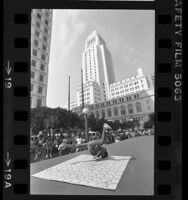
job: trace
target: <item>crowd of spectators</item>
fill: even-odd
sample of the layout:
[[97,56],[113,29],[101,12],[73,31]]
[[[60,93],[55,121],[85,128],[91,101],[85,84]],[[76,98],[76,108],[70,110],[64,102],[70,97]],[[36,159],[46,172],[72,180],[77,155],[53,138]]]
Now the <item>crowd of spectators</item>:
[[[31,162],[37,161],[50,158],[64,155],[84,150],[86,150],[87,149],[79,148],[75,149],[70,145],[74,144],[78,144],[85,143],[85,133],[83,132],[71,133],[62,133],[62,132],[58,130],[51,129],[49,130],[45,130],[41,131],[37,134],[31,134],[30,147],[31,158]],[[107,133],[106,144],[110,144],[116,142],[120,142],[120,141],[134,137],[140,136],[153,135],[154,133],[154,128],[150,128],[152,129],[126,129],[114,131],[111,130]],[[98,132],[89,131],[89,140],[93,140],[101,138],[101,134]]]

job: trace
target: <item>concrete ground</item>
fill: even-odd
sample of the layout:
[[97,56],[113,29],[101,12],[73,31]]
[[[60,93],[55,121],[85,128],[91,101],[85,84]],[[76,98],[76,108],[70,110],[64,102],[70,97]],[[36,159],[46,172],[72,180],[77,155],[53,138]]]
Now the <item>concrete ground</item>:
[[[118,156],[132,156],[132,158],[129,162],[127,167],[124,172],[117,187],[116,191],[113,191],[79,185],[75,185],[67,183],[48,180],[36,178],[31,176],[30,189],[30,194],[39,194],[68,195],[153,195],[154,191],[154,136],[140,136],[138,137],[132,138],[122,141],[118,143],[114,143],[109,145],[106,145],[108,150],[109,155]],[[89,151],[82,151],[80,152],[50,159],[34,163],[30,167],[31,175],[53,166],[82,154],[89,154]]]

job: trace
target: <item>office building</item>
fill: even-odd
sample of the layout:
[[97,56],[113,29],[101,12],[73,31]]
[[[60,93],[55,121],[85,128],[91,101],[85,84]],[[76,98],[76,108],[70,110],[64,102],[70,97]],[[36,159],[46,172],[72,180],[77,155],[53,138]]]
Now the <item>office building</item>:
[[93,81],[97,82],[100,87],[100,96],[101,100],[106,100],[110,98],[109,87],[111,83],[115,82],[115,77],[113,64],[111,55],[108,49],[107,48],[106,44],[102,37],[95,31],[93,31],[89,36],[86,41],[82,59],[83,79],[83,83],[85,84],[89,81]]
[[52,9],[33,9],[31,13],[31,64],[30,62],[31,68],[31,99],[30,104],[31,102],[31,108],[41,107],[42,106],[46,106],[47,89],[48,81],[48,73],[50,50],[51,35],[52,27]]
[[141,91],[146,90],[149,88],[149,82],[147,78],[144,74],[142,70],[142,68],[138,68],[137,73],[137,75],[114,83],[110,84],[110,95],[111,99],[115,98],[132,94],[137,93]]

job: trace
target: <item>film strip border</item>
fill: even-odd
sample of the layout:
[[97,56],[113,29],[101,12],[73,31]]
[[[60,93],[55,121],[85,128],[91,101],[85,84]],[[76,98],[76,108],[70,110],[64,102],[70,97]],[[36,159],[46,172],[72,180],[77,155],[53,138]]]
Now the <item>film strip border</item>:
[[[15,195],[22,199],[27,199],[29,194],[29,181],[30,177],[29,166],[29,135],[30,131],[29,127],[30,93],[30,44],[30,17],[29,12],[21,10],[14,10],[10,16],[6,16],[7,31],[10,31],[8,25],[14,31],[4,39],[9,41],[10,45],[6,47],[6,52],[13,52],[5,57],[5,69],[4,78],[5,82],[4,97],[4,120],[5,118],[4,129],[6,132],[4,136],[4,154],[5,158],[4,173],[4,195],[6,189],[10,191],[6,196],[15,198]],[[176,86],[174,80],[174,76],[176,72],[174,67],[175,35],[173,31],[176,22],[175,15],[175,1],[173,5],[171,0],[162,0],[155,2],[156,16],[156,45],[155,96],[155,114],[156,118],[155,137],[155,194],[154,198],[169,199],[176,199],[180,196],[181,158],[181,132],[181,116],[180,107],[178,103],[174,101],[174,90]],[[182,6],[180,3],[177,7],[181,10]]]

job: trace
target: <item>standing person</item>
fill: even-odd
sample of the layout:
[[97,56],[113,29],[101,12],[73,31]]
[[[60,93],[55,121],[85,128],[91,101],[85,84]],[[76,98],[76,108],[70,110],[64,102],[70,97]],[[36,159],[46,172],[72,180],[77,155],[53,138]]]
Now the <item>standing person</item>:
[[103,159],[107,158],[108,157],[108,153],[106,148],[102,146],[102,145],[106,143],[106,133],[107,129],[111,129],[111,128],[108,124],[104,123],[103,127],[102,138],[100,139],[90,141],[90,142],[78,145],[71,145],[75,147],[75,148],[82,147],[87,147],[90,153],[90,154],[94,156],[93,158],[99,158],[99,157]]
[[32,145],[35,147],[34,150],[35,155],[34,160],[37,160],[38,158],[39,153],[40,154],[38,140],[38,138],[35,134],[34,136],[34,140]]
[[43,141],[42,131],[40,131],[37,137],[38,139],[38,155],[41,155],[43,151],[44,139]]
[[46,157],[47,160],[48,156],[52,157],[52,146],[53,148],[52,135],[50,134],[48,134],[46,141],[46,152],[47,150]]
[[34,153],[34,159],[35,161],[38,157],[37,150],[37,144],[38,146],[36,136],[31,136],[31,153]]
[[58,148],[61,142],[60,139],[60,133],[56,133],[55,136],[54,140],[53,141],[54,149],[56,154],[58,152]]

